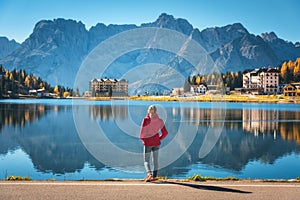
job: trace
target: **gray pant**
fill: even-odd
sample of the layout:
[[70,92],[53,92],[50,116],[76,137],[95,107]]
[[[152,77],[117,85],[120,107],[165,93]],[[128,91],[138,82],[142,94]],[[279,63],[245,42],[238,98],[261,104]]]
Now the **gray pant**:
[[155,177],[157,176],[158,164],[158,156],[159,146],[144,146],[144,162],[145,168],[147,172],[151,172],[150,162],[151,152],[153,153],[153,177]]

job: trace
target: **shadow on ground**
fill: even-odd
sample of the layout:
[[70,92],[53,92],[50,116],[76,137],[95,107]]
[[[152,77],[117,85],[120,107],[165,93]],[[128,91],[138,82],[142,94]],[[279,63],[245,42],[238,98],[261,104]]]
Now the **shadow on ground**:
[[196,189],[208,190],[212,191],[223,192],[240,193],[245,194],[249,194],[253,192],[244,191],[235,189],[234,189],[222,187],[216,186],[206,185],[202,185],[189,183],[175,182],[165,181],[157,184],[172,184],[184,186],[189,187]]

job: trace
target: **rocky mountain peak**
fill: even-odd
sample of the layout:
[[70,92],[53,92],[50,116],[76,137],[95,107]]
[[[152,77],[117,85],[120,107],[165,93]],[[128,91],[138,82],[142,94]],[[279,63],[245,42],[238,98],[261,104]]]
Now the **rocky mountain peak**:
[[58,18],[60,19],[48,20],[42,20],[37,23],[34,28],[33,33],[29,36],[32,37],[38,37],[38,39],[42,39],[38,42],[46,42],[42,40],[46,40],[50,38],[60,37],[61,35],[59,34],[63,34],[66,35],[71,33],[86,32],[85,25],[80,22],[78,22],[74,20],[69,20]]
[[89,32],[89,47],[90,51],[92,49],[101,42],[111,36],[131,29],[137,28],[137,26],[133,24],[118,25],[112,24],[108,25],[108,26],[102,23],[99,23],[94,26],[91,27],[88,32]]
[[[39,50],[43,54],[47,54],[58,48],[62,50],[62,47],[68,49],[69,52],[75,52],[79,53],[83,51],[83,52],[87,53],[87,47],[86,42],[88,39],[88,33],[85,26],[82,22],[78,22],[74,20],[68,19],[69,20],[59,18],[52,20],[42,20],[37,23],[32,33],[29,37],[22,45],[27,47],[27,48]],[[63,54],[66,56],[66,53]]]
[[0,59],[3,58],[11,53],[15,50],[21,45],[14,40],[9,40],[8,38],[4,37],[0,37]]
[[[279,58],[280,62],[282,62],[286,60],[294,60],[300,56],[300,47],[298,42],[298,46],[297,43],[294,44],[291,42],[286,41],[277,37],[277,35],[273,32],[269,32],[271,33],[265,33],[261,34],[261,38],[271,47],[278,58]],[[285,58],[289,57],[288,58],[288,59]]]
[[244,34],[249,34],[249,33],[245,27],[240,23],[233,23],[235,24],[225,26],[226,32],[236,32]]
[[186,19],[179,18],[175,18],[171,15],[165,14],[167,13],[162,13],[155,22],[152,23],[142,24],[142,27],[158,27],[165,28],[178,31],[187,35],[190,35],[194,28],[193,27]]
[[243,35],[248,35],[249,33],[247,30],[242,24],[238,23],[234,23],[234,24],[227,25],[223,27],[219,27],[207,28],[202,31],[201,32],[202,43],[205,48],[208,52],[213,52],[218,49],[218,48],[227,44],[238,38],[245,36]]
[[261,36],[265,41],[267,41],[271,42],[278,39],[277,35],[273,32],[269,32],[271,33],[262,33]]
[[[195,28],[185,19],[177,18],[169,14],[163,13],[153,22],[143,24],[139,26],[135,25],[107,25],[99,23],[88,30],[82,22],[69,19],[42,20],[36,24],[32,33],[25,41],[22,45],[17,44],[12,48],[7,47],[7,39],[0,39],[0,63],[8,69],[26,69],[27,72],[32,73],[51,84],[58,84],[72,87],[78,70],[82,62],[95,46],[114,35],[124,31],[136,28],[151,27],[159,27],[174,30],[187,35],[192,35],[192,38],[202,46],[224,72],[229,71],[240,71],[257,67],[270,65],[275,66],[279,64],[284,60],[293,60],[300,56],[300,43],[295,43],[287,42],[277,37],[275,33],[265,33],[260,36],[250,34],[244,26],[240,23],[235,23],[220,27],[207,28],[201,31]],[[122,70],[129,70],[138,65],[144,65],[148,63],[168,63],[173,56],[168,54],[163,58],[160,51],[154,51],[145,52],[137,50],[121,59],[116,59],[115,68],[111,68],[111,74],[116,77],[121,74]],[[189,70],[189,66],[183,62],[176,63],[179,73],[188,74]],[[162,82],[166,82],[172,78],[160,77],[162,73],[158,73],[157,80]],[[176,82],[168,83],[170,87],[182,87]],[[2,51],[6,53],[6,57],[2,57],[1,51],[4,47],[10,49]]]

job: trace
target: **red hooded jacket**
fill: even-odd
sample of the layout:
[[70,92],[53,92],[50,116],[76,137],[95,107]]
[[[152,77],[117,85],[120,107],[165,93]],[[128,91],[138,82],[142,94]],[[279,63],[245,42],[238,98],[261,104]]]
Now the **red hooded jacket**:
[[[144,119],[143,119],[140,131],[140,138],[145,146],[158,146],[162,143],[159,141],[163,139],[167,136],[168,132],[164,124],[163,120],[159,118],[157,114],[155,113],[151,119],[148,113]],[[159,132],[160,130],[162,134],[160,135],[159,136]]]

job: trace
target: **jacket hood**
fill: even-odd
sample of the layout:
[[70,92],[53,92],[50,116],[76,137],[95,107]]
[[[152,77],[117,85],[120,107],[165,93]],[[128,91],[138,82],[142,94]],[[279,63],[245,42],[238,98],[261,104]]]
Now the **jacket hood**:
[[154,113],[151,119],[149,112],[146,117],[152,120],[160,119],[159,118],[159,117],[157,113]]

